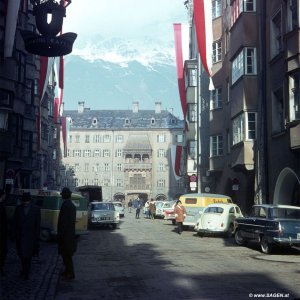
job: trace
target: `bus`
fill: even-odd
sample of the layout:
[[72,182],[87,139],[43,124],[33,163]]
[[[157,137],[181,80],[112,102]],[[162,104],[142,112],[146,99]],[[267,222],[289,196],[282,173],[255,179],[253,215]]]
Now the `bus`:
[[[15,207],[21,203],[21,198],[24,193],[30,193],[32,200],[36,205],[40,207],[41,213],[41,224],[40,239],[43,241],[49,241],[53,237],[57,236],[57,229],[58,217],[60,209],[62,202],[62,198],[59,191],[52,190],[36,189],[16,189],[7,197],[6,202],[6,208],[9,225],[9,229],[11,233],[14,231],[13,225]],[[75,224],[76,235],[86,234],[88,231],[87,227],[88,223],[88,201],[81,195],[76,193],[72,193],[71,200],[76,208],[76,226]]]

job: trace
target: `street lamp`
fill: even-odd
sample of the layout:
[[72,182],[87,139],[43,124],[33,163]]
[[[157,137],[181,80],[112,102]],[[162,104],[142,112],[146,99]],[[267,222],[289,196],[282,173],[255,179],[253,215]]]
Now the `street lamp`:
[[71,0],[30,0],[33,6],[33,14],[35,17],[37,28],[40,34],[30,31],[23,31],[22,34],[25,43],[25,47],[28,52],[39,55],[49,57],[62,56],[71,53],[74,42],[78,34],[70,32],[58,35],[62,30],[63,19],[66,15],[66,8],[71,2]]

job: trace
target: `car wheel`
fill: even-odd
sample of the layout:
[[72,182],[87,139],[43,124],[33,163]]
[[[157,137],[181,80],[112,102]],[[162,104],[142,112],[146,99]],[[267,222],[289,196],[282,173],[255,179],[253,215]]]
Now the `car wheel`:
[[232,237],[234,233],[234,225],[232,224],[230,224],[227,232],[226,235],[228,238]]
[[260,243],[262,252],[266,254],[270,254],[272,250],[272,244],[268,242],[268,240],[266,236],[261,236],[260,239]]
[[244,238],[242,236],[240,230],[237,229],[234,236],[236,244],[242,246],[246,244],[246,242]]

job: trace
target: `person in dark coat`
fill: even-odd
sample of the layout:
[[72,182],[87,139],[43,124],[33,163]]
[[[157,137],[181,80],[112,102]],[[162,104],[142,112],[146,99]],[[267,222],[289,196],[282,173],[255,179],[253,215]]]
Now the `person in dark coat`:
[[1,190],[0,193],[0,276],[4,276],[5,275],[4,270],[4,266],[7,253],[7,217],[5,207],[5,201],[4,203],[6,196],[5,191]]
[[75,278],[72,256],[73,256],[76,250],[76,237],[75,233],[76,213],[76,208],[71,199],[72,192],[66,186],[62,190],[61,194],[63,201],[60,211],[58,221],[57,232],[58,252],[62,257],[65,268],[61,275],[64,280],[70,280]]
[[41,217],[40,208],[33,203],[32,204],[30,193],[23,193],[21,200],[23,202],[15,208],[15,221],[16,239],[16,243],[17,253],[21,260],[22,267],[21,274],[24,280],[28,280],[29,276],[32,258],[34,254],[36,254],[39,248],[40,227],[41,221]]

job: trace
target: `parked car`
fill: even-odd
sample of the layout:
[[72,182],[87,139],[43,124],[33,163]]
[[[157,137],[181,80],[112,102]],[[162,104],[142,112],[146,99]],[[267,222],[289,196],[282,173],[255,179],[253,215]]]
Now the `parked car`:
[[111,202],[114,204],[115,208],[116,211],[119,212],[120,217],[124,217],[125,213],[125,209],[123,204],[122,202],[114,201],[116,202]]
[[120,219],[119,212],[117,212],[113,203],[111,202],[92,202],[89,204],[88,211],[88,221],[89,227],[103,225],[112,225],[114,229],[115,228],[116,228],[119,223]]
[[285,247],[300,246],[300,207],[284,205],[260,204],[262,205],[254,205],[250,215],[246,217],[235,219],[235,240],[238,245],[244,245],[249,241],[254,241],[259,242],[262,252],[267,254],[271,253],[273,246],[277,245]]
[[169,201],[169,202],[165,204],[163,209],[164,217],[165,220],[171,220],[172,222],[172,224],[174,224],[176,223],[174,210],[176,203],[176,201]]
[[234,233],[234,220],[239,217],[244,217],[238,205],[231,203],[225,204],[227,203],[216,203],[214,204],[209,204],[200,216],[196,224],[194,229],[201,235],[208,233],[209,234],[216,234],[218,233],[222,234],[226,234],[226,236],[231,237]]

